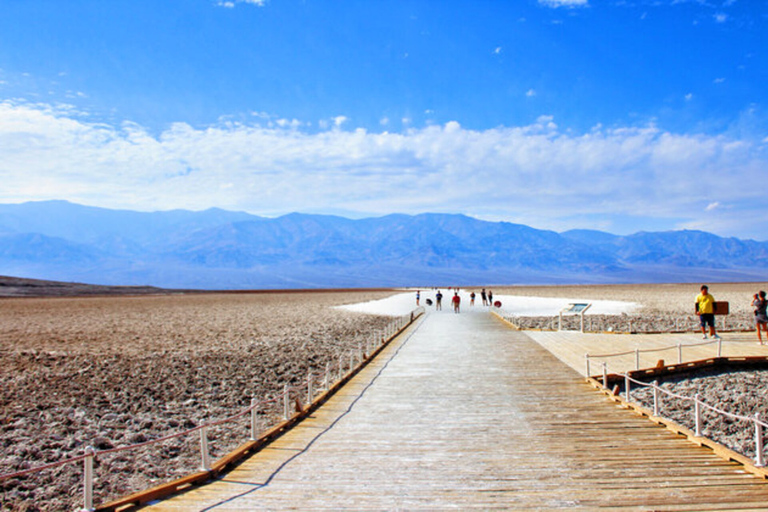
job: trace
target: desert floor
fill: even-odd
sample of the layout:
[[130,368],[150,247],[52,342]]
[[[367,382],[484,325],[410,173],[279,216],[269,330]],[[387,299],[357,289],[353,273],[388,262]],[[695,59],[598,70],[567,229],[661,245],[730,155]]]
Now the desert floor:
[[[298,385],[310,370],[320,374],[328,364],[355,350],[388,322],[387,311],[352,312],[334,306],[367,302],[415,290],[282,293],[220,293],[98,297],[0,298],[0,433],[0,474],[80,455],[88,444],[102,450],[142,442],[228,416],[249,405],[252,397],[267,398],[281,393],[284,384]],[[102,502],[197,470],[200,460],[197,436],[133,452],[123,453],[97,460],[96,501]],[[698,284],[664,285],[486,287],[499,296],[555,297],[579,300],[629,301],[637,304],[631,315],[652,319],[691,315]],[[30,476],[0,482],[2,509],[27,510],[57,510],[81,506],[82,467],[78,463]],[[768,287],[768,283],[714,284],[709,289],[718,300],[731,302],[731,317],[740,318],[750,328],[752,294]],[[248,418],[233,428],[211,430],[212,456],[221,456],[248,438]],[[264,411],[264,428],[277,421],[277,407]],[[479,293],[480,287],[464,288]]]

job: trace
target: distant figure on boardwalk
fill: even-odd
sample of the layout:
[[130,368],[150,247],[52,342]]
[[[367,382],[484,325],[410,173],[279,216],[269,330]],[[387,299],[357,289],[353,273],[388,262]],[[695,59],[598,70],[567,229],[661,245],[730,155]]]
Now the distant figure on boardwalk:
[[768,302],[765,291],[760,291],[759,294],[755,294],[752,304],[755,308],[754,315],[755,313],[755,318],[757,334],[759,344],[763,344],[761,333],[761,329],[766,332],[766,341],[768,341],[768,314],[767,310],[768,306]]
[[417,291],[416,294],[416,305],[419,306],[420,304],[420,291]]
[[713,296],[708,293],[708,286],[702,284],[701,289],[701,293],[696,297],[695,309],[696,307],[696,313],[700,318],[700,323],[703,336],[703,339],[707,339],[707,326],[709,326],[709,333],[712,338],[716,339],[720,339],[715,330],[715,320],[714,316],[715,308],[715,300]]
[[482,305],[485,306],[488,304],[487,298],[487,294],[485,288],[483,288],[481,292]]
[[474,306],[475,300],[476,295],[474,291],[472,291],[470,295],[470,306]]
[[491,290],[488,290],[488,305],[491,306],[493,305],[493,294]]
[[455,313],[460,313],[460,300],[461,300],[459,295],[457,291],[452,298],[452,302],[453,308]]
[[435,297],[436,299],[436,310],[442,310],[441,302],[443,297],[442,293],[438,290]]

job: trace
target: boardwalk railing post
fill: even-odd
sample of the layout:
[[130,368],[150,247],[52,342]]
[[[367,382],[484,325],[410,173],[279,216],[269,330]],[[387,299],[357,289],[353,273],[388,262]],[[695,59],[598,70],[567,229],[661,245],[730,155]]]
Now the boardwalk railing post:
[[326,363],[325,373],[324,382],[324,388],[326,391],[330,389],[330,363]]
[[755,451],[756,449],[755,458],[755,466],[761,467],[765,466],[763,451],[763,429],[762,424],[760,421],[760,413],[755,413]]
[[636,348],[635,351],[635,370],[639,370],[640,368],[640,352],[639,348]]
[[682,364],[683,360],[682,351],[682,344],[680,343],[679,342],[677,346],[678,350],[678,364]]
[[720,337],[717,341],[718,351],[718,357],[722,357],[722,340]]
[[654,416],[657,417],[659,416],[659,394],[658,381],[653,381],[652,385],[653,389],[653,406]]
[[202,427],[200,430],[200,437],[201,459],[201,471],[209,471],[211,466],[210,459],[210,455],[207,432],[207,427]]
[[308,371],[307,380],[307,408],[312,403],[314,396],[313,384],[312,375],[312,371],[310,370]]
[[84,503],[83,512],[90,512],[95,510],[93,503],[93,463],[95,455],[95,449],[89,445],[85,450],[84,469],[84,476],[83,495]]
[[252,397],[251,402],[251,412],[250,416],[251,424],[251,431],[250,440],[255,441],[258,437],[258,432],[257,409],[257,399],[254,397]]
[[603,377],[603,387],[607,389],[608,387],[607,367],[606,361],[602,363]]
[[628,403],[630,401],[631,397],[631,381],[628,373],[625,373],[624,378],[625,376],[625,397]]
[[588,353],[586,355],[585,353],[586,367],[586,377],[589,378],[590,376],[590,357]]
[[284,420],[289,420],[290,416],[289,389],[286,383],[283,390],[283,404],[284,408],[283,413]]
[[695,425],[695,434],[697,437],[701,437],[702,428],[701,430],[702,425],[701,416],[700,395],[697,393],[694,398]]

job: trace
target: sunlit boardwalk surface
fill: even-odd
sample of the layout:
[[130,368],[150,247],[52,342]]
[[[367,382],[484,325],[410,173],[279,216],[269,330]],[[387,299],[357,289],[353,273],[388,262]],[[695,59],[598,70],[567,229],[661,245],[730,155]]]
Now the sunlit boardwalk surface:
[[618,408],[584,382],[582,377],[524,334],[510,330],[488,314],[454,314],[447,312],[430,314],[414,326],[348,386],[308,420],[220,480],[152,506],[151,510],[324,510],[545,509],[610,507],[628,510],[728,510],[768,508],[768,484],[715,455],[630,412]]

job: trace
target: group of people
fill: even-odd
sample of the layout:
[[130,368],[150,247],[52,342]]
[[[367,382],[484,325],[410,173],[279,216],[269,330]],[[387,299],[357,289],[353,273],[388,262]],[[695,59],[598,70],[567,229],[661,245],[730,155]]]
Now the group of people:
[[[459,294],[459,288],[449,288],[449,290],[453,290],[454,294],[451,300],[451,304],[455,313],[460,313],[461,298]],[[480,293],[483,306],[489,306],[493,304],[493,294],[491,290],[486,290],[484,287]],[[443,295],[439,289],[436,291],[434,304],[436,310],[442,310],[442,301]],[[473,290],[470,294],[470,306],[474,306],[475,302],[476,294]],[[419,289],[416,293],[416,305],[420,306],[421,292]],[[429,299],[426,300],[427,305],[432,305],[432,301]]]
[[[697,315],[700,317],[700,322],[703,338],[707,339],[708,335],[715,339],[721,339],[715,329],[715,315],[717,312],[717,304],[713,296],[709,292],[707,285],[702,285],[700,289],[700,293],[696,298],[695,306]],[[759,344],[763,345],[762,332],[766,332],[766,341],[768,341],[768,301],[765,291],[760,291],[754,294],[752,304],[754,311],[756,329]]]

